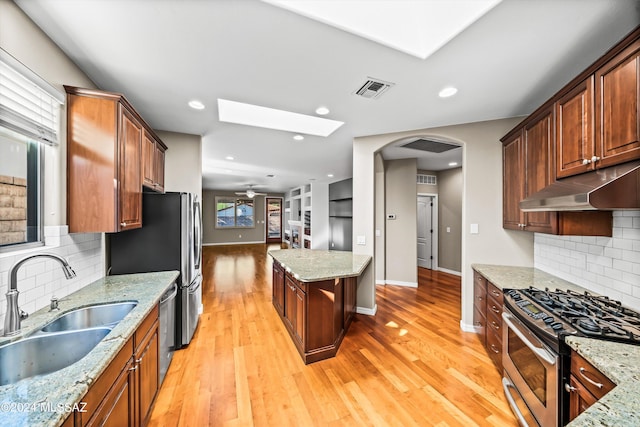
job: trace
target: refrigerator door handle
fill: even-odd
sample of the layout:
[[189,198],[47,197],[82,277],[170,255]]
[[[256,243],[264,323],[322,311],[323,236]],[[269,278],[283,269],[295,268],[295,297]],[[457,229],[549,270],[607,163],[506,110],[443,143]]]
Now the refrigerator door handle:
[[201,226],[202,222],[201,213],[200,202],[196,201],[194,203],[194,229],[195,237],[194,241],[195,267],[196,270],[200,269],[201,265],[202,255],[202,233]]

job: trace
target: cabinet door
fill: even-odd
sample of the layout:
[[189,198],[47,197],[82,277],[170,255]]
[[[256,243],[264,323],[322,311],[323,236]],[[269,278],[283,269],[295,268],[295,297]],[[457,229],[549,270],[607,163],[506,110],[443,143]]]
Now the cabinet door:
[[165,180],[164,176],[165,174],[165,149],[160,143],[156,143],[155,148],[155,165],[154,172],[155,170],[154,179],[154,185],[157,191],[164,192],[164,188]]
[[519,207],[519,203],[523,198],[524,168],[522,150],[522,135],[520,132],[503,146],[503,228],[508,229],[521,229],[524,222],[523,215]]
[[[525,162],[524,166],[525,174],[524,197],[534,194],[549,185],[553,181],[554,163],[552,153],[554,145],[554,130],[553,109],[551,108],[541,114],[538,119],[528,124],[524,129],[524,154]],[[557,227],[555,213],[551,212],[526,212],[524,216],[525,230],[547,233],[553,233]]]
[[346,329],[356,313],[357,299],[357,277],[351,277],[343,279],[344,287],[343,286],[344,297],[344,315],[343,320],[344,328]]
[[143,170],[143,185],[150,188],[154,188],[156,171],[156,145],[155,141],[148,132],[144,129],[143,146],[142,154],[143,164],[142,168]]
[[597,71],[595,75],[596,97],[596,155],[600,158],[596,163],[596,167],[605,167],[640,158],[640,112],[639,108],[640,98],[640,40],[638,40]]
[[159,382],[159,366],[158,362],[159,358],[158,341],[158,323],[156,322],[152,330],[145,339],[142,344],[136,355],[136,374],[137,378],[136,401],[136,419],[140,421],[136,424],[140,426],[146,425],[151,412],[152,405],[158,390]]
[[142,127],[132,113],[120,104],[119,162],[119,229],[124,230],[134,228],[140,228],[142,224],[141,210],[142,200],[142,161],[141,157],[142,137]]
[[130,360],[112,386],[99,408],[86,425],[89,426],[112,427],[135,426],[135,421],[134,412],[135,408],[133,396],[134,384],[134,377],[132,367],[134,362]]
[[571,374],[569,381],[571,388],[569,395],[569,420],[571,421],[595,403],[598,400]]
[[306,314],[305,306],[306,296],[304,292],[296,286],[295,293],[296,298],[295,300],[296,308],[294,328],[294,332],[295,336],[299,343],[304,350],[305,336],[305,312]]
[[566,177],[585,172],[594,168],[594,164],[591,159],[595,152],[594,139],[594,128],[593,117],[594,101],[593,92],[594,78],[591,76],[571,91],[558,100],[555,105],[556,119],[556,178]]
[[285,285],[284,312],[285,314],[284,319],[285,323],[291,330],[295,330],[296,315],[297,301],[296,290],[296,286],[292,280],[285,274]]
[[281,316],[284,316],[284,297],[285,287],[284,270],[274,261],[273,275],[272,282],[273,289],[272,290],[272,295],[273,303],[276,309]]

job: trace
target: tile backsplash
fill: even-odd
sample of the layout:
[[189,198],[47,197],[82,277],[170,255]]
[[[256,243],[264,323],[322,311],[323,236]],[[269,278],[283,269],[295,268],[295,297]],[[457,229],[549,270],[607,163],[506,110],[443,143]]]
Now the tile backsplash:
[[640,311],[640,211],[614,211],[613,216],[613,237],[558,236],[536,233],[534,239],[534,267],[574,283],[594,292],[620,301],[626,306]]
[[104,276],[103,233],[89,234],[69,234],[67,226],[44,227],[45,245],[42,249],[28,250],[0,254],[0,330],[3,329],[6,306],[6,293],[9,281],[8,272],[12,265],[24,257],[32,254],[46,252],[56,254],[65,257],[77,275],[74,279],[67,280],[59,263],[53,260],[45,258],[37,258],[26,262],[18,272],[19,307],[30,314],[39,309],[49,305],[52,296],[62,298],[74,292]]

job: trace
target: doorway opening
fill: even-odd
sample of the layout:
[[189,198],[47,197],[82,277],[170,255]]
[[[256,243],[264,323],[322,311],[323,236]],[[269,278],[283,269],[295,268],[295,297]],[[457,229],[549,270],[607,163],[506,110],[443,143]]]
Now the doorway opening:
[[437,269],[437,231],[438,227],[437,222],[437,195],[421,194],[417,196],[417,261],[418,267],[432,269]]
[[267,218],[266,225],[266,243],[282,243],[282,223],[283,211],[282,207],[283,203],[283,198],[272,198],[266,197],[266,214]]

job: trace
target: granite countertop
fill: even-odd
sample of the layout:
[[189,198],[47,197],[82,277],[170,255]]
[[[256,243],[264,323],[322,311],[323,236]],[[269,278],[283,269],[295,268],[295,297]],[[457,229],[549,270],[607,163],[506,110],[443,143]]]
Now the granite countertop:
[[[640,426],[640,420],[640,351],[640,346],[582,337],[565,337],[566,343],[616,384],[615,388],[567,425],[571,427],[616,426]],[[495,265],[473,264],[472,268],[480,273],[488,280],[501,289],[530,287],[570,290],[584,292],[586,289],[545,272],[531,267],[516,267]]]
[[604,396],[568,425],[572,427],[609,426],[621,427],[626,426],[633,427],[640,425],[640,363],[640,346],[619,343],[580,337],[567,337],[566,341],[568,345],[616,384],[615,388]]
[[101,374],[160,299],[163,293],[178,278],[178,271],[109,276],[98,280],[59,301],[59,311],[50,312],[48,306],[32,314],[22,322],[21,334],[10,338],[0,338],[1,345],[33,333],[55,318],[71,310],[98,303],[137,301],[137,305],[98,345],[79,361],[65,368],[49,374],[28,378],[13,384],[0,387],[0,426],[60,426],[68,416],[73,405],[79,404],[91,385]]
[[371,256],[354,254],[352,252],[302,249],[282,249],[269,251],[269,254],[289,272],[293,274],[294,278],[302,282],[310,282],[338,278],[358,276],[362,273],[371,260]]

